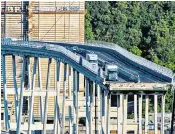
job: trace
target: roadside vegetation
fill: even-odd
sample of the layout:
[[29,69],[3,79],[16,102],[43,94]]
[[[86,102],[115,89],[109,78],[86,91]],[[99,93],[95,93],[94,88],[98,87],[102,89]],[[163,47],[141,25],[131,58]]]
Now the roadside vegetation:
[[[87,10],[85,24],[85,32],[86,40],[97,40],[116,43],[131,52],[139,56],[141,56],[158,64],[167,67],[171,69],[175,72],[175,2],[168,2],[164,1],[154,2],[153,1],[147,2],[117,2],[109,1],[111,2],[105,1],[102,2],[98,1],[89,1],[85,3],[86,9]],[[171,110],[172,96],[171,90],[166,94],[166,111],[168,112]],[[161,103],[159,103],[158,111],[160,111]],[[153,110],[153,106],[151,103],[152,108],[149,110]]]
[[116,43],[124,48],[137,55],[141,56],[154,62],[160,65],[165,66],[175,71],[175,2],[167,2],[163,1],[159,2],[115,2],[101,1],[103,2],[97,1],[89,1],[85,3],[87,12],[86,17],[85,26],[86,30],[85,32],[87,40],[97,40]]

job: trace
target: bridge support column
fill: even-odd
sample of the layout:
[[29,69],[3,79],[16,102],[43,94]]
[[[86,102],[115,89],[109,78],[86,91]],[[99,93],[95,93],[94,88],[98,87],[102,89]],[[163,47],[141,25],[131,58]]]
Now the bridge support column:
[[139,134],[142,134],[142,92],[139,97]]
[[90,86],[89,84],[90,89],[89,87],[90,93],[90,109],[89,116],[90,120],[89,118],[89,125],[90,123],[89,128],[89,133],[92,134],[93,134],[92,120],[93,118],[93,83],[94,82],[90,81]]
[[101,134],[104,134],[105,130],[104,125],[105,120],[103,119],[105,119],[104,116],[105,109],[104,100],[104,92],[102,88],[100,86],[100,111],[101,115],[100,113],[101,119]]
[[[27,84],[28,88],[27,86],[28,90],[31,90],[32,86],[31,88],[32,84],[31,86],[31,72],[30,65],[31,67],[30,61],[30,57],[27,57],[27,65],[28,79],[28,86]],[[27,102],[30,102],[32,97],[33,96],[28,96],[30,97],[23,97],[25,98],[29,101]],[[30,108],[30,103],[28,103],[28,112]]]
[[157,128],[157,104],[158,106],[157,101],[157,94],[155,92],[154,97],[154,133],[157,134],[158,133]]
[[77,78],[76,71],[77,70],[73,69],[73,134],[76,134],[76,80]]
[[76,91],[76,134],[80,133],[79,132],[79,124],[78,126],[79,122],[79,72],[76,71],[77,75],[76,84],[77,85],[76,88],[77,86]]
[[123,123],[123,94],[118,93],[120,94],[117,96],[117,128],[118,134],[122,133],[123,129],[122,131],[123,125],[122,127]]
[[161,134],[164,134],[164,123],[165,125],[164,121],[165,123],[164,117],[165,119],[165,95],[164,94],[160,97],[162,98],[162,102],[161,107],[162,107],[161,112]]
[[21,74],[22,72],[21,83],[20,97],[19,110],[18,115],[17,130],[17,134],[20,134],[21,126],[21,120],[23,105],[23,93],[24,85],[25,79],[24,81],[25,77],[25,72],[26,62],[26,58],[24,55],[23,60],[23,65],[22,70]]
[[90,86],[88,78],[85,78],[86,90],[85,95],[86,93],[86,134],[89,134],[89,86]]
[[107,133],[107,103],[108,95],[108,91],[104,91],[104,130],[105,134]]
[[128,99],[128,95],[124,95],[123,106],[123,114],[124,112],[123,119],[123,134],[127,134],[127,107]]
[[43,124],[44,122],[43,127],[43,134],[46,134],[46,128],[47,120],[47,116],[48,102],[48,92],[47,91],[49,90],[50,80],[50,71],[51,61],[52,63],[51,57],[48,62],[48,68],[47,75],[46,88],[45,104],[44,111],[44,119]]
[[[68,78],[68,96],[70,100],[72,95],[71,92],[72,92],[71,89],[71,82],[72,74],[71,76],[72,72],[71,73],[72,69],[70,65],[69,67],[69,68],[68,72],[69,70]],[[72,134],[72,108],[73,107],[69,106],[69,133]]]
[[98,115],[97,124],[97,128],[98,134],[100,133],[100,129],[99,131],[100,127],[99,123],[100,121],[100,113],[101,115],[100,111],[101,107],[100,109],[100,87],[101,86],[97,85],[97,101],[98,99],[97,104],[97,117]]
[[[72,96],[72,92],[71,88],[72,90],[71,86],[72,74],[72,68],[73,67],[69,66],[69,70],[67,71],[69,71],[68,78],[68,96],[70,100]],[[69,106],[69,133],[72,134],[72,106]]]
[[[137,124],[137,94],[134,94],[134,119]],[[134,134],[137,134],[139,132],[135,131]]]
[[68,97],[71,98],[72,96],[71,86],[72,74],[72,69],[70,65],[69,67],[68,70],[69,68],[68,73],[69,71],[68,76]]
[[5,123],[5,129],[8,130],[10,128],[8,116],[8,104],[7,100],[6,85],[6,66],[5,59],[5,55],[2,55],[2,66],[3,80],[3,85],[4,99],[4,109]]
[[106,133],[109,134],[110,134],[110,116],[111,102],[111,94],[110,93],[108,94],[107,107],[106,105],[107,109],[107,114],[106,112],[107,116],[107,121],[106,128],[107,126]]
[[64,77],[63,90],[63,97],[62,110],[62,134],[66,133],[65,132],[65,106],[66,108],[65,104],[66,90],[66,75],[67,69],[67,65],[68,64],[64,63]]
[[[28,78],[28,85],[27,86],[28,90],[32,90],[32,84],[31,79],[32,79],[31,75],[31,71],[30,67],[31,67],[30,57],[27,57],[27,61],[25,62],[27,62],[27,66]],[[30,113],[31,106],[30,103],[32,100],[32,96],[28,96],[30,97],[24,97],[27,101],[28,99],[28,112]],[[30,123],[34,123],[33,115],[32,113],[32,117],[31,118],[32,118],[32,122]],[[33,64],[33,68],[34,70],[34,66]],[[30,122],[30,118],[29,121],[28,124]],[[34,59],[35,59],[35,58],[34,57]],[[36,62],[36,64],[37,64],[37,63]],[[33,111],[32,112],[33,114]],[[29,126],[28,127],[29,129]],[[33,131],[32,132],[33,134]],[[30,131],[30,133],[31,133],[31,132]]]
[[134,94],[134,119],[136,123],[137,121],[137,94]]
[[73,107],[69,106],[69,133],[72,134],[72,108]]
[[148,110],[149,104],[149,96],[147,94],[145,97],[145,102],[146,100],[145,105],[145,134],[148,134],[148,112],[149,108]]
[[56,80],[55,78],[56,91],[55,104],[54,119],[54,134],[60,134],[60,122],[59,124],[60,117],[59,104],[60,90],[60,78],[61,74],[60,69],[60,62],[55,61],[56,75],[55,74]]
[[30,105],[29,114],[28,129],[28,134],[31,134],[31,126],[33,123],[33,108],[34,98],[35,82],[36,72],[37,58],[36,57],[34,58],[33,71],[32,80],[31,87],[32,85],[31,90],[33,91],[31,96],[30,99]]
[[[38,85],[41,91],[42,89],[42,76],[41,73],[42,75],[41,70],[41,65],[40,58],[38,58]],[[41,96],[39,97],[40,103],[40,111],[41,121],[43,124],[44,118],[44,108],[43,97]]]
[[120,121],[121,123],[120,118],[121,114],[120,111],[119,106],[120,108],[120,95],[117,94],[116,97],[117,95],[117,134],[121,133],[121,128],[120,130],[121,126],[120,128]]
[[79,74],[74,68],[73,70],[73,101],[74,111],[73,109],[74,114],[74,118],[73,122],[74,120],[73,128],[73,132],[74,134],[78,134],[78,118],[79,120],[78,115],[78,111],[79,113],[78,106],[78,98],[79,84]]
[[12,59],[13,71],[13,80],[15,92],[14,96],[15,106],[15,110],[16,122],[17,124],[18,114],[18,104],[19,106],[18,99],[18,90],[16,78],[16,60],[14,55],[12,55]]
[[[93,113],[96,112],[95,105],[96,105],[95,102],[96,97],[95,99],[95,94],[96,90],[95,92],[96,88],[96,85],[93,81],[93,91],[92,100],[93,98],[92,102],[93,102],[92,105],[93,103],[92,108],[93,106],[92,111]],[[97,113],[93,114],[92,115],[92,125],[93,123],[92,128],[92,133],[96,133],[95,128],[96,124],[95,126],[96,121],[95,117],[97,116],[95,114]]]
[[97,92],[98,88],[98,86],[99,85],[95,84],[95,89],[94,87],[95,93],[95,134],[99,134],[98,131],[99,133],[99,129],[98,125],[99,119],[100,117],[98,113],[99,113],[97,108],[99,108],[99,106],[97,102],[97,94],[98,90]]

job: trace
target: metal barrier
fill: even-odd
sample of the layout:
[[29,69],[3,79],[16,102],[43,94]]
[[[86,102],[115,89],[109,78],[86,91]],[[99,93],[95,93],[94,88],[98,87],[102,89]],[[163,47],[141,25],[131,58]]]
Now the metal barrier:
[[172,70],[171,70],[167,68],[156,64],[139,56],[133,54],[124,49],[118,45],[113,43],[109,43],[100,41],[88,41],[84,44],[87,45],[92,46],[96,46],[110,49],[115,50],[124,57],[125,57],[125,60],[127,57],[127,60],[130,60],[134,62],[133,64],[135,63],[140,65],[143,66],[148,67],[146,68],[152,69],[152,70],[165,75],[169,77],[173,77],[173,73]]

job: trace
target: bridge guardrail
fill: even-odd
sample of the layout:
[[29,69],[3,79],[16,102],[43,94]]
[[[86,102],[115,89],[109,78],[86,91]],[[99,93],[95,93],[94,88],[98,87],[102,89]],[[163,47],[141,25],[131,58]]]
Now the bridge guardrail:
[[[47,43],[32,42],[26,41],[16,40],[14,41],[13,42],[11,38],[4,38],[0,40],[2,41],[1,44],[4,45],[10,45],[17,46],[34,48],[39,49],[44,49],[60,52],[67,56],[79,64],[81,64],[90,71],[98,75],[98,73],[99,67],[96,67],[96,68],[90,64],[87,60],[72,52],[64,47],[60,46]],[[79,62],[82,60],[82,63]]]
[[125,60],[131,63],[132,60],[133,63],[131,64],[135,64],[134,63],[140,66],[145,67],[145,69],[149,69],[153,71],[159,73],[157,74],[162,74],[170,78],[174,78],[173,77],[174,74],[172,70],[162,66],[158,65],[157,64],[150,61],[139,56],[133,54],[121,47],[116,44],[112,43],[109,43],[101,41],[88,41],[84,44],[90,46],[101,47],[111,49],[116,51],[121,55],[123,56]]
[[[129,52],[123,48],[117,45],[118,44],[104,42],[100,41],[88,41],[83,44],[77,43],[73,43],[55,42],[51,42],[52,43],[50,44],[55,44],[61,46],[71,47],[76,46],[85,49],[90,49],[94,50],[98,49],[98,51],[104,51],[112,53],[119,57],[122,61],[123,63],[123,61],[129,64],[130,64],[136,68],[138,68],[143,71],[151,74],[155,76],[160,79],[165,80],[163,81],[174,83],[175,81],[172,79],[175,79],[175,76],[173,76],[173,72],[172,70],[165,67],[163,67],[152,62],[139,56],[133,54]],[[46,43],[50,43],[50,42],[44,42]],[[135,74],[133,72],[132,70],[132,74]],[[39,42],[37,41],[32,41],[35,42]]]

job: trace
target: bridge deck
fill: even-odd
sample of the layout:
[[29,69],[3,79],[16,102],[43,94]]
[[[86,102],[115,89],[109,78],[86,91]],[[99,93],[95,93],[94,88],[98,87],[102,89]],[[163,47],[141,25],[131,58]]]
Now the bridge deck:
[[[124,70],[134,75],[137,74],[139,75],[140,81],[140,82],[151,83],[160,83],[164,82],[173,83],[175,76],[171,70],[162,66],[160,66],[156,64],[141,57],[136,56],[121,48],[121,47],[119,48],[123,50],[118,50],[115,48],[106,46],[99,43],[93,44],[93,43],[89,45],[89,44],[84,45],[80,44],[75,44],[57,43],[51,43],[53,44],[62,46],[72,51],[71,47],[77,46],[79,51],[75,52],[83,57],[87,56],[86,55],[86,53],[95,53],[98,55],[99,59],[103,60],[106,63],[112,63],[118,66]],[[125,78],[121,77],[119,82],[133,82],[129,79]],[[139,62],[134,61],[133,58],[135,57]],[[118,49],[119,46],[116,45]]]

